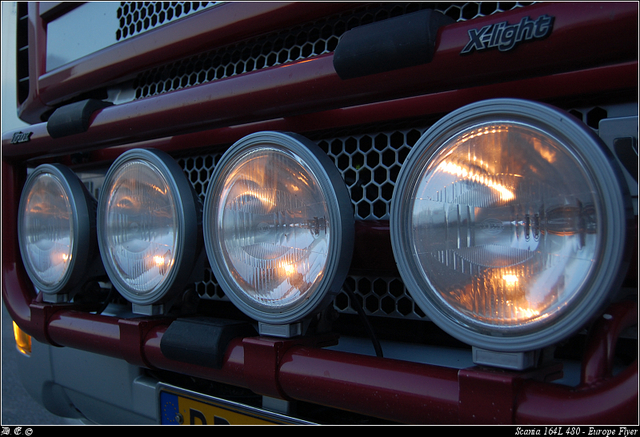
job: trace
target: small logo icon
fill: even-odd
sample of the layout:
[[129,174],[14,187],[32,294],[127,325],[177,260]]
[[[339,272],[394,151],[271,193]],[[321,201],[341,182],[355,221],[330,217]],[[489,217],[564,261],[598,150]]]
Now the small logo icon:
[[463,49],[460,54],[467,54],[473,52],[474,50],[479,51],[496,48],[500,51],[507,51],[511,50],[518,44],[523,42],[543,39],[550,35],[553,28],[554,17],[546,15],[542,15],[535,20],[525,17],[515,24],[510,24],[506,21],[485,26],[479,29],[469,29],[468,33],[470,40]]
[[11,142],[12,144],[16,144],[29,142],[33,133],[34,132],[23,132],[19,131],[21,132],[15,132],[12,137]]
[[485,219],[479,224],[479,228],[485,233],[491,235],[496,235],[502,232],[504,227],[502,222],[498,220],[494,219]]

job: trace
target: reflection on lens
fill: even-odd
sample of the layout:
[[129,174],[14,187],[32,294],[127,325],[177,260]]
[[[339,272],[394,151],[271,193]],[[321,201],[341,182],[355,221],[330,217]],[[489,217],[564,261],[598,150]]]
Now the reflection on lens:
[[[581,330],[602,311],[617,289],[627,267],[627,237],[632,209],[618,169],[601,140],[591,129],[565,112],[551,106],[525,100],[504,98],[476,102],[456,110],[435,123],[414,145],[400,171],[394,192],[390,217],[391,240],[399,271],[412,297],[430,319],[449,334],[479,350],[524,353],[532,352],[564,340]],[[505,365],[500,355],[490,354],[492,364]]]
[[35,275],[38,282],[46,287],[53,287],[62,281],[67,273],[71,261],[73,250],[73,237],[74,233],[72,216],[73,212],[68,195],[58,178],[50,173],[42,173],[36,177],[28,190],[22,213],[22,219],[20,236],[24,259],[30,266],[31,273]]
[[327,259],[330,233],[327,219],[328,213],[324,195],[313,175],[293,153],[273,148],[262,148],[250,153],[237,162],[227,176],[217,206],[218,216],[216,224],[218,228],[219,242],[227,266],[234,280],[250,299],[259,304],[275,308],[289,305],[313,293],[318,280],[322,277]]
[[167,277],[173,265],[177,241],[177,213],[173,194],[161,172],[152,164],[143,160],[135,159],[122,164],[113,174],[110,186],[104,188],[108,190],[104,213],[101,218],[103,226],[107,251],[111,264],[127,288],[132,292],[142,294],[150,292],[160,286]]
[[274,132],[257,132],[241,138],[227,150],[217,164],[205,197],[204,214],[204,240],[212,271],[225,294],[235,306],[259,324],[260,332],[278,336],[299,335],[304,324],[326,308],[340,290],[349,268],[353,249],[354,220],[352,207],[346,187],[335,165],[316,144],[298,134]]
[[595,189],[582,164],[558,141],[539,129],[527,125],[512,123],[489,123],[470,127],[442,144],[438,152],[422,170],[410,200],[410,226],[415,254],[425,279],[434,287],[442,304],[460,313],[476,324],[508,329],[552,317],[579,296],[583,283],[598,260],[598,220],[594,211]]

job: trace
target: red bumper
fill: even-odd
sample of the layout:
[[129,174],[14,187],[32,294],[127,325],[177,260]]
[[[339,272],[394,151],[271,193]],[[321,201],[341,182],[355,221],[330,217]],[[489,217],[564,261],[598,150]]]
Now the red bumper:
[[3,298],[12,317],[21,328],[41,342],[77,348],[119,358],[140,366],[171,371],[248,388],[263,395],[306,401],[406,423],[508,423],[531,424],[633,424],[638,422],[638,376],[637,361],[615,377],[611,375],[613,350],[620,331],[637,323],[637,306],[612,307],[611,318],[601,320],[591,338],[583,365],[582,385],[570,387],[545,382],[520,373],[474,367],[461,370],[326,350],[319,347],[324,339],[286,340],[257,337],[234,340],[228,347],[222,369],[212,369],[169,360],[160,351],[160,341],[171,319],[123,319],[82,312],[70,306],[46,304],[38,301],[20,262],[15,236],[9,231],[15,228],[16,206],[14,174],[11,167],[3,163],[4,201],[3,240]]

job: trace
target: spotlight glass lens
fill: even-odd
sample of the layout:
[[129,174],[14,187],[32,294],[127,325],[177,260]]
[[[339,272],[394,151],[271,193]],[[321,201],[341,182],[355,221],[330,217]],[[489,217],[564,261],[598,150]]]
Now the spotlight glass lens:
[[37,285],[47,290],[51,289],[62,283],[67,274],[72,260],[74,243],[73,211],[67,191],[57,176],[48,172],[41,172],[26,189],[26,198],[23,198],[22,219],[20,230],[21,247],[23,252],[23,257]]
[[561,111],[546,105],[515,99],[497,99],[468,105],[443,118],[424,134],[410,152],[400,173],[393,197],[391,220],[392,243],[399,270],[413,298],[431,319],[454,336],[477,347],[505,351],[523,351],[544,347],[580,329],[608,301],[624,267],[625,237],[629,221],[628,197],[623,194],[617,169],[608,156],[606,148],[590,129]]
[[320,310],[339,292],[349,267],[353,248],[354,219],[351,204],[346,187],[336,167],[316,144],[298,135],[275,132],[259,132],[247,136],[235,143],[223,156],[217,165],[206,195],[204,210],[204,229],[205,245],[213,273],[227,296],[241,310],[254,319],[267,325],[285,325],[299,322]]
[[552,318],[574,300],[579,298],[585,282],[598,262],[599,241],[602,237],[595,208],[597,191],[584,168],[568,150],[547,134],[533,127],[514,123],[489,123],[469,128],[444,143],[440,151],[421,172],[411,202],[410,227],[416,256],[423,275],[437,291],[436,295],[443,305],[460,314],[470,323],[503,331]]
[[158,168],[150,162],[140,159],[131,159],[115,169],[105,192],[104,210],[101,216],[103,240],[109,264],[114,270],[127,290],[135,294],[143,294],[151,292],[164,283],[173,267],[178,235],[178,221],[174,196],[168,182]]
[[291,152],[272,148],[263,148],[253,151],[238,161],[225,180],[218,205],[217,228],[225,263],[237,285],[244,290],[247,297],[256,303],[271,308],[285,307],[305,298],[313,292],[324,273],[329,249],[331,230],[327,223],[328,212],[324,194],[314,176],[296,155]]

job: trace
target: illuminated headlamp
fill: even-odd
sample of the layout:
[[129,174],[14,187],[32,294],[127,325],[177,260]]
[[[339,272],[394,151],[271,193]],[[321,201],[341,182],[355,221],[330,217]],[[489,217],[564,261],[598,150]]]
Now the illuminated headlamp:
[[67,167],[57,164],[41,164],[30,174],[25,184],[20,201],[18,217],[18,239],[23,262],[28,275],[37,289],[43,293],[43,300],[47,302],[65,302],[76,293],[75,287],[95,269],[94,261],[99,264],[98,254],[95,240],[95,201],[75,174]]
[[133,304],[134,313],[153,314],[163,312],[192,279],[192,274],[196,274],[201,245],[200,241],[201,225],[201,206],[196,194],[178,165],[168,154],[157,150],[134,149],[124,153],[113,163],[105,177],[98,204],[98,238],[101,255],[108,275],[116,289]]
[[393,250],[401,274],[410,294],[430,319],[451,335],[475,347],[491,351],[520,352],[537,350],[562,340],[583,327],[609,299],[610,292],[622,274],[628,218],[627,201],[620,184],[617,172],[599,139],[585,126],[565,113],[545,105],[512,99],[498,99],[471,104],[444,117],[424,134],[410,152],[399,175],[394,194],[390,221]]
[[[216,167],[205,199],[204,212],[204,232],[206,249],[214,275],[230,300],[242,311],[261,323],[261,333],[270,325],[294,324],[321,310],[340,289],[351,261],[354,226],[353,210],[344,182],[335,166],[317,145],[300,136],[273,132],[262,132],[247,136],[237,142],[225,153]],[[276,329],[272,333],[283,332]]]

